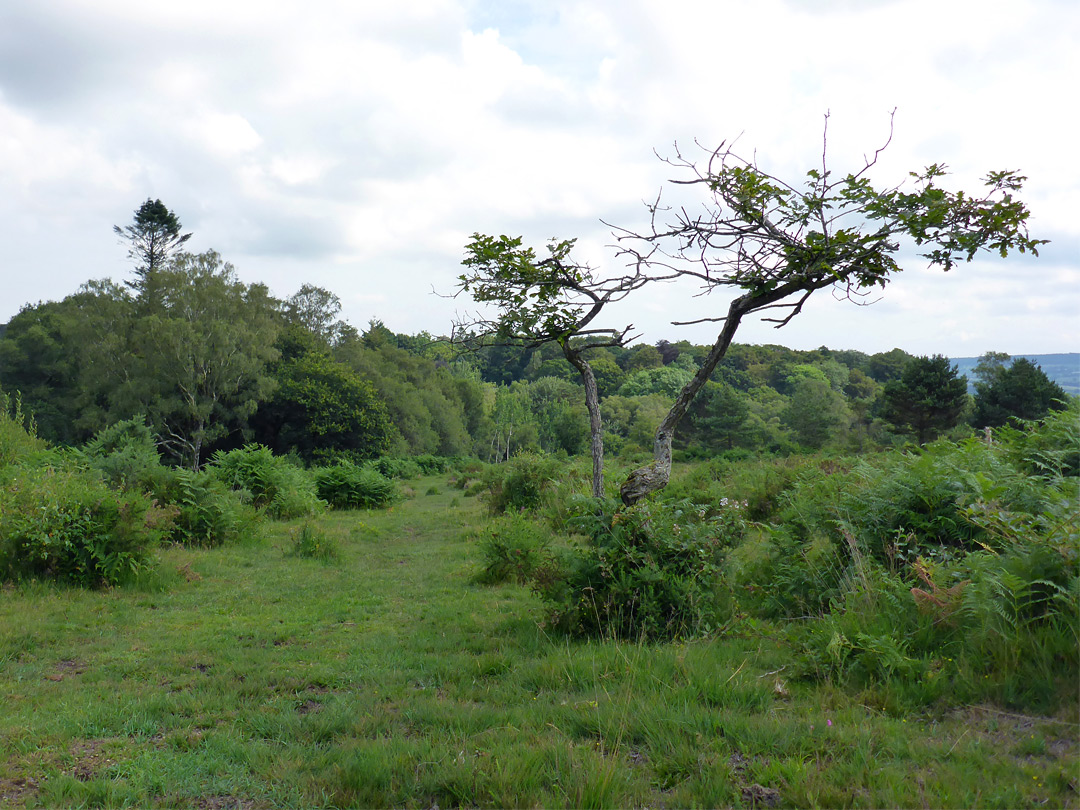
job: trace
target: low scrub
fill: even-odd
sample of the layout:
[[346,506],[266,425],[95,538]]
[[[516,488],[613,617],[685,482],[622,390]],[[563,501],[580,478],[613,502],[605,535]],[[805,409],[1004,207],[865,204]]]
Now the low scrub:
[[96,473],[75,467],[13,467],[6,468],[0,487],[0,579],[49,578],[92,587],[122,583],[147,566],[153,550],[171,533],[176,515],[175,508],[160,506],[143,492],[122,492],[109,488]]
[[493,515],[506,512],[538,509],[543,505],[545,496],[561,478],[563,465],[556,459],[546,456],[534,454],[522,454],[501,465],[489,465],[484,472],[483,482],[489,507]]
[[370,467],[345,463],[341,463],[333,466],[318,468],[312,472],[318,496],[336,509],[372,509],[385,507],[401,499],[401,493],[396,483]]
[[725,516],[709,518],[707,510],[689,503],[641,503],[626,509],[611,500],[580,499],[581,512],[573,522],[587,540],[563,554],[558,572],[538,578],[542,595],[551,606],[550,622],[570,634],[625,638],[665,639],[695,636],[711,632],[727,618],[726,601],[722,593],[722,565],[725,550],[742,535],[744,524],[734,507]]
[[211,474],[229,487],[246,495],[253,505],[275,518],[288,519],[316,514],[326,508],[326,503],[319,498],[312,477],[304,470],[273,454],[267,447],[253,444],[228,452],[217,451],[212,458],[208,469]]
[[519,514],[509,514],[493,521],[483,533],[479,543],[485,566],[476,580],[484,584],[496,584],[509,581],[525,584],[533,580],[538,570],[552,563],[550,547],[551,536],[536,522]]

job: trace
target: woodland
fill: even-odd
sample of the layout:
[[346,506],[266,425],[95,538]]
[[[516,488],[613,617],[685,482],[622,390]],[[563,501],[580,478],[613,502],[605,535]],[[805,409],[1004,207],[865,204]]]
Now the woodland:
[[[857,300],[890,282],[902,240],[931,265],[948,269],[981,253],[1036,252],[1015,172],[989,173],[984,196],[942,190],[943,166],[916,173],[912,189],[874,189],[864,174],[811,170],[796,189],[721,148],[696,161],[678,154],[670,161],[707,200],[700,214],[654,202],[645,231],[614,231],[626,272],[608,277],[573,260],[574,240],[553,240],[538,253],[519,238],[473,234],[454,291],[478,311],[433,333],[397,334],[376,319],[361,330],[343,321],[334,292],[306,284],[285,300],[249,283],[217,252],[190,253],[178,215],[149,198],[117,233],[135,267],[128,281],[92,280],[61,300],[27,305],[0,330],[0,684],[8,710],[0,722],[0,802],[14,806],[768,806],[1077,806],[1080,668],[1080,404],[1034,362],[991,351],[979,358],[969,382],[947,357],[741,344],[734,340],[741,319],[758,314],[784,325],[821,289]],[[674,275],[732,292],[714,345],[633,342],[631,328],[604,324],[608,305]]]

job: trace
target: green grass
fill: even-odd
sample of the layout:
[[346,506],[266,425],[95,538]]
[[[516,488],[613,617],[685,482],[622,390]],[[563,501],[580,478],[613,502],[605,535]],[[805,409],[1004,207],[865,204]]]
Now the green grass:
[[[487,519],[480,505],[435,477],[410,486],[416,496],[386,512],[338,512],[301,521],[265,524],[262,542],[208,550],[164,549],[156,572],[135,586],[94,592],[41,583],[8,586],[0,599],[0,806],[301,807],[751,807],[959,807],[1078,806],[1076,706],[1051,717],[1030,717],[985,706],[908,715],[876,709],[874,696],[787,679],[791,659],[777,627],[747,621],[735,637],[675,644],[572,642],[544,633],[541,602],[526,588],[511,584],[488,588],[473,581],[482,564],[475,532]],[[336,556],[296,556],[297,539],[306,524],[338,552]]]

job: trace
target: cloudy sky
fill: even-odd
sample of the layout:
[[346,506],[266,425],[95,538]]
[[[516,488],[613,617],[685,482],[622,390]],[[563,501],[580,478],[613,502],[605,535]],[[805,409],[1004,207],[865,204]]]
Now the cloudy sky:
[[[431,293],[451,293],[467,239],[472,232],[517,234],[538,247],[551,237],[578,237],[578,257],[601,269],[618,270],[606,222],[637,229],[646,223],[645,205],[675,173],[653,154],[733,139],[765,169],[795,182],[820,161],[824,113],[829,112],[829,154],[835,171],[854,169],[889,135],[889,112],[896,108],[894,137],[872,178],[892,184],[931,162],[948,163],[955,188],[974,188],[989,169],[1018,169],[1027,175],[1032,235],[1052,240],[1038,258],[982,259],[945,274],[927,271],[914,255],[877,304],[860,308],[822,293],[783,331],[752,322],[739,333],[739,342],[972,356],[992,349],[1013,354],[1080,351],[1080,165],[1076,153],[1075,87],[1080,74],[1080,5],[1073,0],[745,0],[278,0],[3,0],[0,17],[0,323],[29,302],[63,298],[89,278],[130,278],[130,264],[112,232],[147,198],[160,198],[194,234],[188,248],[219,251],[246,282],[262,281],[283,298],[307,281],[339,295],[345,318],[360,328],[377,317],[395,331],[445,333],[463,304]],[[693,298],[693,289],[664,285],[612,311],[608,326],[635,324],[642,340],[713,341],[715,326],[673,327],[668,323],[723,313],[723,297]]]

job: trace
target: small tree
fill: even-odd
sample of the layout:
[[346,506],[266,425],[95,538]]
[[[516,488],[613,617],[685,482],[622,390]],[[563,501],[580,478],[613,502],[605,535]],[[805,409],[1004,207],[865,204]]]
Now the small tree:
[[153,275],[167,264],[169,257],[180,250],[193,234],[180,234],[182,225],[176,214],[168,209],[160,200],[148,199],[135,211],[133,224],[124,227],[113,226],[114,233],[129,244],[128,256],[136,262],[135,280],[127,284],[141,295],[153,297]]
[[920,446],[958,424],[968,402],[966,378],[958,375],[958,368],[941,355],[930,357],[916,357],[908,363],[899,379],[890,381],[885,386],[883,393],[885,404],[885,419],[902,430],[914,432]]
[[463,265],[469,270],[459,277],[458,293],[469,293],[475,302],[494,304],[497,314],[490,318],[478,317],[455,323],[455,341],[466,346],[480,344],[484,341],[533,348],[552,342],[557,343],[566,359],[578,372],[582,379],[589,416],[593,467],[592,492],[597,498],[603,495],[603,453],[602,424],[596,379],[587,357],[589,351],[597,347],[622,345],[631,329],[592,328],[593,322],[607,304],[620,300],[649,280],[639,271],[613,279],[601,279],[591,267],[573,261],[569,256],[576,240],[550,240],[547,258],[538,261],[532,248],[522,248],[522,238],[473,234]]
[[1068,397],[1064,390],[1056,383],[1050,380],[1042,369],[1035,363],[1025,358],[1016,358],[1009,366],[999,365],[993,372],[976,383],[975,408],[972,424],[979,428],[1004,426],[1012,418],[1027,420],[1042,419],[1052,410],[1063,410],[1066,406]]
[[782,307],[777,317],[765,317],[781,328],[797,315],[814,292],[831,288],[838,297],[864,303],[873,289],[885,286],[900,266],[895,259],[903,241],[913,242],[930,265],[947,270],[987,249],[1005,257],[1011,250],[1035,252],[1042,241],[1029,238],[1026,226],[1030,211],[1014,197],[1026,179],[1013,171],[993,171],[984,178],[987,189],[981,196],[948,191],[937,185],[946,174],[946,166],[937,163],[911,175],[914,187],[876,189],[866,176],[889,140],[858,170],[839,177],[828,169],[823,146],[821,168],[808,171],[802,186],[791,185],[735,154],[726,143],[706,155],[703,166],[679,152],[667,162],[690,176],[674,183],[702,188],[707,199],[700,209],[662,207],[659,199],[649,206],[651,226],[645,233],[617,229],[621,250],[638,276],[675,274],[699,281],[706,293],[725,287],[742,291],[723,316],[703,319],[725,324],[699,371],[685,387],[656,431],[653,464],[632,472],[620,489],[624,502],[629,504],[666,485],[670,477],[672,436],[681,418],[726,352],[743,318]]

